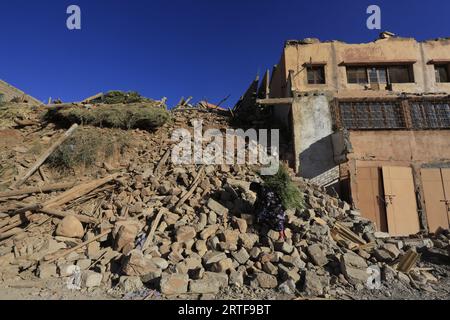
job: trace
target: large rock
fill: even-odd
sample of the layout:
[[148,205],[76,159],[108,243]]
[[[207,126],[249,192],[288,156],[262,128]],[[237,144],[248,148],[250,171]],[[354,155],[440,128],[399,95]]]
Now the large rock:
[[84,235],[84,229],[81,223],[75,216],[69,215],[64,218],[58,225],[56,231],[56,235],[71,238],[82,238]]
[[206,240],[216,233],[219,227],[218,225],[211,225],[204,229],[200,234],[200,238],[204,240]]
[[309,256],[314,264],[321,267],[327,264],[328,260],[325,253],[322,249],[320,245],[316,244],[313,244],[307,248],[307,252]]
[[367,271],[368,266],[365,260],[361,257],[356,254],[351,252],[347,252],[341,256],[340,262],[341,270],[345,277],[347,281],[354,285],[359,284],[366,284],[369,277],[369,273]]
[[44,264],[40,265],[37,271],[39,278],[43,279],[47,279],[58,276],[57,275],[57,266],[54,264]]
[[122,271],[125,275],[130,276],[145,276],[146,274],[155,273],[161,269],[148,258],[144,257],[141,251],[137,250],[132,250],[127,257],[126,255],[122,268]]
[[220,240],[221,241],[226,243],[229,245],[237,245],[238,239],[238,238],[240,234],[238,230],[226,230],[224,231],[218,235]]
[[229,285],[233,285],[238,287],[242,287],[244,284],[244,276],[242,271],[232,271],[230,272],[229,281]]
[[182,226],[178,228],[176,232],[176,240],[177,242],[184,243],[195,238],[196,234],[196,231],[194,227],[188,226]]
[[165,259],[158,257],[153,257],[151,258],[150,259],[151,264],[152,263],[162,270],[164,270],[168,268],[169,267],[169,263]]
[[226,254],[222,252],[214,251],[208,251],[203,257],[203,262],[207,265],[211,264],[216,263],[227,258]]
[[269,274],[273,275],[277,275],[278,273],[278,268],[273,264],[269,261],[263,264],[263,271],[264,271]]
[[218,283],[220,287],[226,287],[228,284],[229,280],[228,275],[224,273],[206,272],[205,273],[203,279],[207,280],[206,279],[214,281]]
[[133,277],[124,276],[120,277],[118,285],[121,290],[125,292],[133,292],[138,290],[144,287],[144,285],[141,280],[140,277]]
[[229,210],[218,202],[211,198],[210,198],[207,204],[207,207],[215,212],[219,215],[221,216],[225,216],[228,214]]
[[305,278],[304,285],[303,289],[307,295],[314,296],[320,296],[324,294],[324,288],[329,285],[329,281],[328,277],[322,276],[317,275],[315,272],[311,271],[306,271],[305,274]]
[[187,274],[171,274],[163,273],[161,279],[160,284],[161,292],[166,295],[174,295],[187,293],[188,290],[189,278]]
[[260,287],[266,289],[270,289],[275,288],[278,286],[278,282],[276,277],[272,275],[270,275],[266,273],[261,272],[257,274],[256,279]]
[[103,278],[103,274],[99,273],[93,271],[87,270],[82,273],[82,283],[83,287],[89,288],[98,287],[100,286]]
[[239,244],[243,246],[245,248],[249,250],[251,250],[259,240],[259,239],[258,235],[249,233],[244,233],[239,235]]
[[213,280],[215,279],[203,279],[201,280],[191,280],[189,286],[189,290],[191,293],[200,294],[216,294],[219,292],[220,288],[220,283],[216,281]]
[[117,223],[113,231],[114,244],[113,245],[114,250],[121,252],[127,253],[134,248],[135,240],[140,230],[140,226],[139,223],[132,221],[125,221]]
[[250,258],[250,256],[245,248],[241,248],[241,249],[232,253],[233,258],[240,264],[242,265],[246,263]]
[[229,270],[233,270],[233,260],[230,258],[226,258],[214,264],[214,271],[218,272],[219,273],[223,273]]
[[290,279],[280,284],[278,288],[280,292],[290,295],[292,295],[296,293],[296,286],[295,282],[291,279]]
[[235,188],[239,188],[240,189],[244,192],[246,192],[250,191],[250,188],[251,182],[244,181],[240,180],[233,179],[231,178],[227,178],[227,183],[231,186]]
[[294,251],[294,247],[290,244],[285,241],[280,241],[282,242],[275,242],[275,249],[278,251],[280,251],[288,255],[292,253]]
[[241,218],[233,217],[233,223],[235,228],[238,228],[241,233],[246,233],[247,231],[248,225],[246,220]]

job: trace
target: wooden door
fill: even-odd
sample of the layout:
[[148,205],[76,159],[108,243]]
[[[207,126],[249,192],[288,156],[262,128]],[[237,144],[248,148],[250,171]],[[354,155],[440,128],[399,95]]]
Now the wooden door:
[[413,177],[411,168],[405,167],[382,167],[383,181],[386,205],[387,218],[389,234],[392,236],[405,236],[418,233],[420,229],[416,200]]
[[[421,172],[425,204],[428,226],[430,232],[435,232],[440,228],[448,229],[449,227],[448,207],[446,201],[450,195],[450,173],[448,169],[438,169],[422,169]],[[445,178],[448,192],[446,198],[446,190],[444,189],[445,183]],[[445,173],[444,170],[448,170]]]
[[381,173],[379,168],[375,167],[376,168],[357,168],[357,198],[356,205],[361,211],[361,215],[375,223],[378,231],[388,232],[387,228],[386,213],[383,201],[384,200],[381,178]]
[[445,198],[445,202],[447,207],[447,228],[443,227],[446,229],[450,228],[450,169],[446,168],[447,169],[441,169],[443,182]]

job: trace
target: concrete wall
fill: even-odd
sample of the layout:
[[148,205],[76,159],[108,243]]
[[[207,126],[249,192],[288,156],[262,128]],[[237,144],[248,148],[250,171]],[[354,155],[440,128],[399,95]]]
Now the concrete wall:
[[350,141],[353,149],[353,153],[349,154],[349,159],[355,159],[361,161],[386,161],[392,164],[400,164],[411,163],[424,164],[434,162],[438,163],[450,161],[450,130],[405,131],[389,130],[391,131],[350,131]]
[[420,195],[418,205],[422,209],[419,213],[422,229],[427,229],[427,222],[423,187],[420,173],[422,168],[431,168],[450,167],[450,130],[413,131],[392,131],[351,131],[349,137],[353,152],[348,154],[349,162],[345,165],[348,169],[351,183],[351,195],[354,200],[358,192],[358,186],[356,182],[356,176],[358,173],[358,168],[365,167],[400,166],[412,168],[416,192]]
[[303,177],[311,179],[316,178],[323,174],[325,174],[335,167],[332,142],[331,137],[333,133],[332,122],[328,97],[324,95],[309,95],[305,96],[298,96],[294,98],[294,102],[292,108],[294,143],[296,161],[296,169]]
[[[377,62],[408,61],[416,61],[413,65],[414,77],[414,83],[398,84],[393,84],[393,92],[419,93],[426,92],[430,93],[445,92],[450,93],[450,83],[436,83],[434,65],[429,64],[430,60],[437,59],[445,59],[450,60],[450,40],[418,42],[414,39],[406,38],[387,38],[364,44],[349,44],[336,41],[331,42],[306,44],[288,44],[282,57],[285,61],[286,78],[282,80],[277,77],[273,79],[273,87],[282,85],[275,85],[276,81],[285,81],[289,70],[294,70],[294,90],[301,92],[305,92],[321,90],[333,92],[342,97],[373,96],[384,96],[393,93],[385,90],[376,91],[372,90],[366,90],[364,85],[348,83],[345,63],[358,62],[365,62],[369,64]],[[305,64],[310,63],[326,63],[325,70],[326,84],[313,85],[307,84],[307,74]],[[273,97],[278,97],[274,91]]]

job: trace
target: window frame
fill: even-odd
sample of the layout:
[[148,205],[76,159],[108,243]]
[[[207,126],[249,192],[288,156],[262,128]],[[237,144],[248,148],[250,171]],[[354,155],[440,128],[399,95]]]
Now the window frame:
[[[396,84],[415,83],[414,70],[412,65],[408,64],[399,64],[397,65],[372,65],[350,66],[346,66],[347,82],[349,84],[355,84],[366,85],[377,84],[381,85]],[[392,81],[391,72],[392,68],[404,68],[407,73],[408,81]],[[361,75],[364,68],[365,72],[365,79],[361,80]],[[355,73],[351,76],[356,76],[355,81],[349,76],[351,72]],[[374,79],[373,75],[377,76],[376,77],[376,81],[371,81]]]
[[[436,83],[450,83],[450,64],[436,64],[434,65],[435,73],[435,79]],[[439,73],[439,69],[444,70],[447,78],[446,81],[442,81],[441,78],[441,74]],[[439,75],[439,79],[438,77]]]
[[[367,68],[363,66],[364,67],[356,67],[352,66],[346,68],[347,82],[347,83],[352,84],[356,84],[365,85],[369,84],[369,80]],[[356,82],[350,81],[350,75],[349,77],[350,72],[353,72],[356,77],[355,78]],[[364,75],[364,79],[361,77],[360,77],[363,73]],[[364,82],[360,82],[361,78]],[[364,72],[360,72],[363,70],[364,68]]]
[[[306,81],[308,85],[322,85],[326,84],[326,74],[325,65],[319,64],[311,64],[306,66],[307,81]],[[313,76],[312,82],[310,81],[310,77],[311,71]],[[318,72],[322,73],[318,76]],[[322,76],[322,80],[320,79]]]

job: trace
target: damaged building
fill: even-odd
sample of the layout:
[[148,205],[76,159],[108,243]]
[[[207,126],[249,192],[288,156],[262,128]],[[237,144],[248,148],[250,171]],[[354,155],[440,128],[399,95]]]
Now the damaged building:
[[434,232],[441,228],[448,229],[450,218],[450,39],[440,39],[422,42],[409,38],[398,37],[385,31],[376,42],[360,44],[349,44],[337,41],[322,42],[316,39],[286,42],[280,60],[271,73],[267,72],[261,83],[255,80],[233,110],[238,113],[255,106],[267,106],[270,111],[271,118],[288,131],[290,148],[282,156],[299,175],[309,179],[316,184],[336,191],[342,199],[350,202],[365,217],[376,223],[378,229],[396,236],[414,234],[422,230]]

